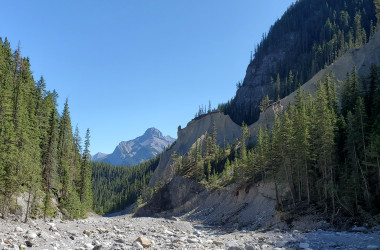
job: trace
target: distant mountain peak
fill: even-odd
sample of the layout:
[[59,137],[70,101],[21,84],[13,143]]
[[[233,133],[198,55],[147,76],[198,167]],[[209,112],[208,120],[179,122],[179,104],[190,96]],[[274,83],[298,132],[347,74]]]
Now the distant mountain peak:
[[126,141],[121,141],[115,149],[111,154],[106,155],[99,153],[94,156],[94,161],[99,161],[106,162],[112,165],[129,165],[127,166],[136,165],[152,158],[163,151],[165,147],[166,147],[173,143],[176,140],[168,136],[163,136],[161,131],[156,128],[152,127],[147,129],[143,135],[136,138],[132,140]]
[[159,137],[163,137],[162,132],[156,128],[152,127],[150,128],[149,128],[145,131],[144,136]]

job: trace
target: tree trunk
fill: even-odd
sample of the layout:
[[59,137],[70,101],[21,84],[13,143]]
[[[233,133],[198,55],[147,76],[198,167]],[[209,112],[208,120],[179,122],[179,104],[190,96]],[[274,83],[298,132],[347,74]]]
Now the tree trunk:
[[307,160],[305,164],[306,168],[306,181],[307,195],[307,199],[309,205],[310,203],[310,193],[309,184],[308,171],[308,167]]
[[24,223],[27,223],[28,219],[28,215],[30,207],[31,193],[31,186],[29,189],[28,198],[27,207],[25,217]]

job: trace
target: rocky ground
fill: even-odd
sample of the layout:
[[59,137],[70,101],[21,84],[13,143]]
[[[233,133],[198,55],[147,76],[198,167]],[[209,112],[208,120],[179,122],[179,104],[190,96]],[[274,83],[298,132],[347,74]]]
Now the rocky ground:
[[87,219],[70,221],[53,220],[46,222],[39,220],[31,220],[27,223],[22,223],[16,219],[0,220],[0,249],[68,249],[141,249],[145,248],[156,249],[285,249],[379,249],[380,243],[380,231],[370,230],[360,227],[356,227],[349,231],[340,232],[319,230],[307,232],[300,232],[296,230],[289,230],[285,231],[275,230],[266,231],[236,230],[227,231],[181,220],[177,218],[168,219],[150,218],[133,218],[129,215],[108,218],[102,217],[91,217]]

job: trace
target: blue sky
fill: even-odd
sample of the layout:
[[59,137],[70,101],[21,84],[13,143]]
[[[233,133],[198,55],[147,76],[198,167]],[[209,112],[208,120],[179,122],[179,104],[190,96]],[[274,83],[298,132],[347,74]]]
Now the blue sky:
[[251,52],[262,36],[290,5],[294,0],[271,0],[265,1],[243,0],[234,1],[220,0],[129,0],[83,0],[79,1],[19,0],[2,2],[2,20],[0,24],[0,37],[7,37],[15,49],[20,40],[23,55],[30,58],[35,81],[43,75],[50,90],[56,89],[59,94],[59,113],[68,97],[73,127],[78,124],[83,139],[87,127],[91,132],[91,154],[99,152],[111,153],[120,141],[132,139],[142,134],[148,127],[155,127],[161,130],[163,134],[175,137],[178,125],[184,127],[194,116],[200,105],[207,105],[210,100],[213,107],[228,100],[234,96],[237,82],[243,79]]

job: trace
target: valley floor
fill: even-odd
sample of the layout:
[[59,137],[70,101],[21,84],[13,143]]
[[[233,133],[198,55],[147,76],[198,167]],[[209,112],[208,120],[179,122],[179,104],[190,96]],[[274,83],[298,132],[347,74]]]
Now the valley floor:
[[56,220],[47,222],[40,220],[32,220],[26,224],[15,220],[0,220],[0,249],[17,249],[22,248],[37,249],[138,249],[144,246],[136,241],[139,237],[145,237],[149,242],[142,241],[146,246],[150,244],[150,249],[256,249],[335,249],[379,249],[380,243],[380,231],[367,231],[363,228],[355,228],[356,232],[340,232],[319,230],[307,232],[274,230],[265,232],[244,230],[227,231],[181,220],[177,218],[170,219],[150,218],[133,218],[129,215],[108,218],[102,217],[92,217],[83,220],[67,221]]

